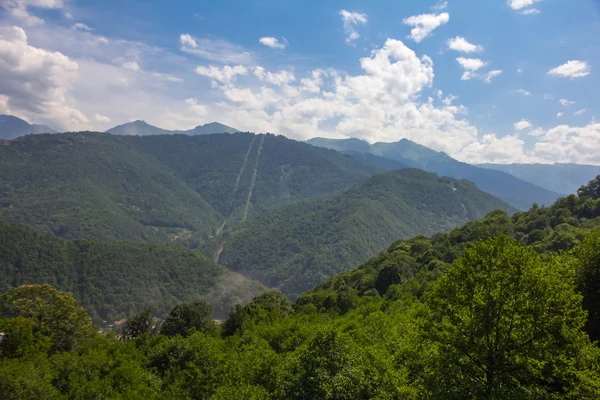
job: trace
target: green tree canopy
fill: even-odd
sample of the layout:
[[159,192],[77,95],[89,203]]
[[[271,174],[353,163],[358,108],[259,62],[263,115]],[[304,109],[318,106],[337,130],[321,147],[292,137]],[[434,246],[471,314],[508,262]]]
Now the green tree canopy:
[[426,296],[426,302],[431,312],[430,319],[425,325],[425,335],[438,349],[439,356],[432,391],[448,398],[577,398],[588,387],[582,381],[590,367],[587,363],[592,347],[583,329],[585,314],[581,306],[581,296],[574,291],[575,270],[568,264],[555,259],[543,264],[535,252],[504,236],[480,242],[466,251],[464,257],[457,260]]
[[212,318],[212,306],[205,301],[198,301],[191,303],[183,303],[175,306],[166,319],[161,329],[161,333],[167,336],[171,336],[180,335],[185,336],[188,331],[193,328],[200,331],[214,326],[214,322]]

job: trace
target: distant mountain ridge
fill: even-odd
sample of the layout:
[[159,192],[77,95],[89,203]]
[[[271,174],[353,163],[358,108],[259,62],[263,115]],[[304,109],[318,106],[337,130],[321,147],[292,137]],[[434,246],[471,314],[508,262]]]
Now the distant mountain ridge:
[[142,120],[137,120],[135,121],[116,126],[105,132],[120,135],[124,135],[145,136],[152,135],[175,134],[197,135],[221,133],[234,133],[239,132],[239,130],[217,122],[213,122],[202,125],[186,131],[170,130],[163,129],[149,124]]
[[410,167],[422,169],[443,176],[450,176],[460,179],[467,179],[476,184],[480,189],[500,198],[518,209],[523,210],[529,209],[533,203],[548,205],[553,203],[562,194],[548,190],[504,172],[480,167],[465,163],[454,159],[445,153],[436,151],[406,139],[402,139],[398,142],[388,143],[379,142],[372,145],[358,139],[336,139],[314,138],[307,141],[307,143],[320,147],[328,148],[350,153],[358,151],[375,155],[400,162]]
[[28,134],[49,133],[56,133],[57,131],[46,125],[30,124],[26,121],[15,116],[9,115],[0,115],[0,139],[11,140]]
[[479,164],[480,167],[502,171],[510,174],[525,181],[535,184],[544,188],[550,190],[566,195],[571,194],[575,194],[580,187],[600,174],[600,166],[575,164],[569,163],[556,163],[554,164]]

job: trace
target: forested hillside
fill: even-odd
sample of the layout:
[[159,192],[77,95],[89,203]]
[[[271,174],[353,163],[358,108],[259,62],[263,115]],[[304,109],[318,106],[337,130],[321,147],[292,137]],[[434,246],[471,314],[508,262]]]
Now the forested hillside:
[[198,243],[215,234],[271,207],[291,201],[333,193],[346,188],[370,176],[381,169],[365,161],[329,150],[315,148],[306,144],[271,135],[256,135],[248,133],[192,136],[176,135],[133,137],[87,132],[73,134],[33,135],[11,141],[9,146],[0,146],[0,198],[1,212],[5,219],[50,232],[60,237],[134,241]]
[[243,224],[237,229],[206,244],[204,249],[215,256],[218,251],[219,263],[280,290],[287,295],[293,298],[331,276],[360,264],[397,238],[408,238],[420,234],[430,234],[451,229],[471,220],[480,218],[492,210],[501,209],[512,212],[512,207],[498,199],[481,191],[471,182],[442,177],[421,170],[405,169],[377,175],[341,193],[277,208]]
[[7,335],[0,345],[0,390],[11,399],[58,398],[243,399],[574,399],[594,400],[600,397],[600,284],[600,176],[596,181],[549,207],[534,207],[529,211],[510,216],[500,210],[446,233],[400,240],[356,270],[339,275],[301,297],[292,305],[278,292],[268,292],[233,310],[219,327],[209,319],[210,308],[201,302],[176,305],[162,324],[156,324],[147,311],[129,316],[120,341],[115,336],[96,334],[69,294],[44,286],[25,286],[9,290],[0,300],[0,328]]
[[406,139],[391,143],[376,143],[372,145],[366,142],[355,139],[334,139],[314,138],[307,142],[319,147],[335,149],[339,151],[368,153],[400,162],[410,167],[421,169],[444,176],[450,176],[460,179],[466,179],[475,183],[480,189],[500,198],[520,210],[525,210],[535,203],[547,205],[552,204],[561,194],[543,188],[501,171],[482,168],[455,160],[443,152],[438,152]]
[[74,293],[75,297],[88,311],[96,323],[118,320],[131,313],[148,306],[156,316],[164,316],[176,303],[206,298],[214,305],[217,316],[222,315],[234,304],[247,301],[265,289],[260,283],[248,280],[211,261],[202,255],[179,246],[138,244],[123,242],[101,242],[83,239],[70,241],[64,241],[48,235],[44,235],[18,225],[0,222],[0,291],[26,284],[37,284],[48,283],[59,289]]

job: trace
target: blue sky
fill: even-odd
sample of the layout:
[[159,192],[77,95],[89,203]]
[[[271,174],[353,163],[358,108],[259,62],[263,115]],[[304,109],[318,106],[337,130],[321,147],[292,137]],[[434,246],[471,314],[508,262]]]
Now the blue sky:
[[216,120],[243,130],[280,133],[300,141],[316,136],[361,138],[370,141],[395,141],[405,137],[468,162],[572,162],[600,164],[599,88],[600,84],[600,0],[531,0],[365,1],[146,1],[6,0],[0,4],[0,92],[0,111],[66,130],[103,130],[138,118],[163,128],[184,129]]

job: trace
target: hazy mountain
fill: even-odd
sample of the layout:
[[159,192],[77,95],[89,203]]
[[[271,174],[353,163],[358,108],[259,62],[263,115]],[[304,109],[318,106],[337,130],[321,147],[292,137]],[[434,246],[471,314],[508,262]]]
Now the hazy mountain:
[[86,132],[64,134],[27,136],[12,141],[10,146],[0,146],[0,214],[10,221],[21,223],[67,238],[86,238],[102,240],[124,240],[154,242],[198,243],[212,235],[275,206],[295,200],[330,194],[344,189],[383,170],[351,156],[273,135],[256,135],[248,133],[190,136],[181,135],[125,136]]
[[479,164],[480,167],[499,170],[510,174],[528,182],[533,183],[546,189],[565,194],[571,194],[576,193],[579,188],[600,174],[600,166],[572,164],[554,163],[556,164]]
[[470,220],[483,217],[492,210],[501,209],[511,212],[515,210],[503,201],[480,190],[471,182],[444,177],[416,169],[404,169],[377,175],[342,192],[329,196],[295,203],[277,208],[246,222],[231,232],[206,244],[203,250],[214,256],[218,255],[219,263],[272,287],[276,287],[289,296],[294,297],[339,272],[350,269],[365,261],[398,238],[409,238],[418,234],[430,235],[439,231],[446,231],[463,224]]
[[175,132],[163,129],[162,129],[149,124],[141,120],[137,120],[132,122],[119,125],[108,130],[105,132],[120,135],[134,135],[141,136],[152,135],[171,134]]
[[34,124],[30,124],[26,121],[17,117],[10,115],[0,115],[0,139],[4,139],[9,140],[29,134],[44,133],[56,133],[55,130],[45,125]]
[[166,130],[149,124],[144,121],[138,120],[136,121],[117,126],[106,131],[108,133],[123,135],[129,135],[144,136],[153,135],[176,134],[197,135],[219,133],[236,133],[238,130],[222,124],[215,122],[196,127],[190,130],[184,131],[180,131]]
[[191,135],[213,134],[218,133],[233,133],[240,132],[236,129],[228,126],[217,122],[211,122],[213,123],[208,123],[204,125],[195,127],[194,129],[187,131],[183,131],[183,133]]
[[403,163],[411,167],[418,168],[441,175],[454,177],[460,179],[467,179],[473,182],[481,189],[502,199],[513,206],[522,210],[527,209],[534,203],[550,205],[561,195],[518,178],[505,172],[483,168],[458,161],[442,152],[438,152],[406,139],[392,143],[376,143],[367,147],[363,144],[357,146],[357,142],[368,143],[349,139],[340,140],[316,138],[307,142],[320,147],[332,148],[342,151],[357,151],[357,147],[361,147],[363,151]]

